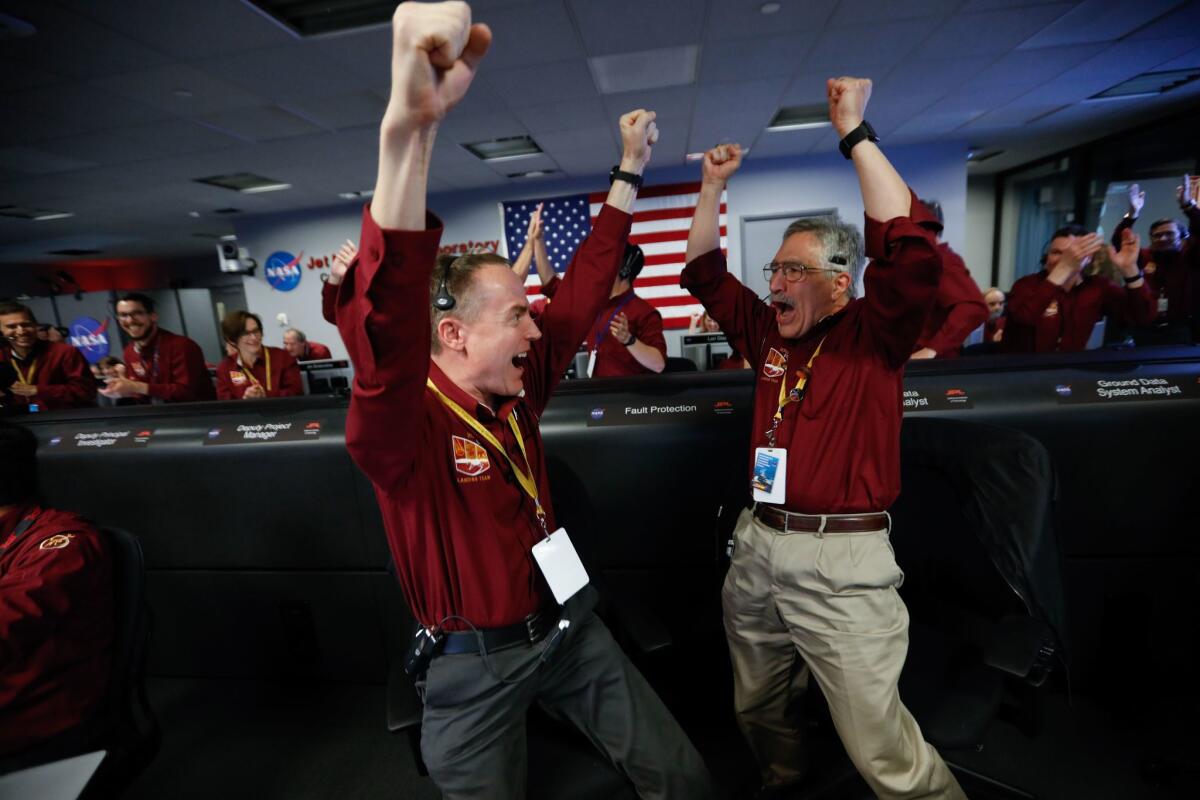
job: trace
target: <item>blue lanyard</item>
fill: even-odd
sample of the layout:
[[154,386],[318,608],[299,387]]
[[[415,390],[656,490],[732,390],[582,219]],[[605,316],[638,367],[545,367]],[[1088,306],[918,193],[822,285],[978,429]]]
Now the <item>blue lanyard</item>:
[[597,335],[592,350],[597,351],[602,342],[610,332],[611,323],[620,312],[635,296],[631,292],[629,297],[620,303],[612,313]]

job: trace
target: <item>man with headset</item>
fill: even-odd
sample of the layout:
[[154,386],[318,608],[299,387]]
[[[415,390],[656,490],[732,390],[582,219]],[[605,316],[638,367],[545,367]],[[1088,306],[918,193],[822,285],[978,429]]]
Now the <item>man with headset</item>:
[[[644,253],[639,246],[627,242],[620,268],[611,288],[607,302],[596,317],[583,343],[589,353],[587,377],[610,377],[662,373],[666,364],[666,345],[661,314],[652,306],[633,292],[633,284],[644,264]],[[555,275],[542,289],[547,298],[553,298],[562,280]]]
[[[1149,225],[1150,247],[1139,251],[1138,264],[1156,301],[1156,315],[1151,324],[1133,329],[1133,335],[1138,345],[1151,345],[1188,343],[1193,340],[1193,330],[1197,328],[1195,298],[1200,288],[1200,238],[1192,239],[1188,235],[1200,233],[1200,208],[1192,194],[1195,178],[1185,174],[1182,183],[1176,190],[1179,207],[1188,219],[1188,226],[1173,218],[1161,218]],[[1136,183],[1129,188],[1129,209],[1114,230],[1112,244],[1119,248],[1123,232],[1135,224],[1145,203],[1145,194]]]
[[872,88],[869,79],[841,78],[827,81],[830,118],[857,172],[866,216],[866,251],[874,260],[864,274],[865,298],[856,297],[863,256],[863,240],[854,226],[829,218],[801,218],[789,226],[774,260],[764,267],[771,291],[768,305],[730,274],[719,244],[719,209],[724,185],[741,163],[740,147],[725,144],[707,152],[680,285],[693,293],[756,369],[750,482],[756,504],[742,512],[734,533],[735,549],[722,592],[725,630],[734,671],[735,709],[742,732],[758,760],[767,792],[781,793],[804,777],[806,756],[801,727],[791,710],[801,687],[798,654],[825,695],[838,734],[856,768],[879,798],[964,798],[962,790],[898,696],[898,679],[908,651],[908,615],[896,589],[903,578],[889,543],[890,521],[885,512],[900,490],[899,439],[904,368],[936,296],[943,264],[935,236],[940,227],[888,162],[863,114]]
[[1068,352],[1085,350],[1096,322],[1106,316],[1121,324],[1146,325],[1152,321],[1155,311],[1155,298],[1137,264],[1139,238],[1128,229],[1123,231],[1120,250],[1108,248],[1108,257],[1118,270],[1124,286],[1116,286],[1106,275],[1086,273],[1093,259],[1106,246],[1100,236],[1076,224],[1056,230],[1047,246],[1042,271],[1020,278],[1010,290],[1007,304],[1008,316],[1002,346],[1004,353]]
[[465,256],[431,274],[443,227],[425,208],[429,160],[439,121],[464,96],[492,37],[486,25],[473,25],[466,3],[401,4],[393,17],[392,91],[381,127],[379,171],[373,197],[364,211],[359,254],[336,286],[334,316],[356,370],[346,435],[349,453],[374,485],[401,587],[420,629],[409,649],[407,667],[424,691],[421,755],[445,798],[515,798],[525,796],[525,717],[533,702],[580,729],[626,774],[644,798],[706,798],[711,780],[695,748],[590,608],[594,599],[567,536],[556,528],[537,421],[611,286],[631,223],[630,211],[657,133],[653,113],[639,110],[620,118],[623,154],[609,196],[539,328],[529,318],[524,286],[505,260],[491,253]]

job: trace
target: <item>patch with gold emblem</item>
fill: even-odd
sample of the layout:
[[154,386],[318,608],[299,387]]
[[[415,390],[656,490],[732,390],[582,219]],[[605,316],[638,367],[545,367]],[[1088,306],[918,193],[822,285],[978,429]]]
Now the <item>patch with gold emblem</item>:
[[39,549],[43,550],[54,549],[62,549],[66,547],[70,544],[70,540],[74,538],[74,534],[57,534],[47,538],[40,543]]

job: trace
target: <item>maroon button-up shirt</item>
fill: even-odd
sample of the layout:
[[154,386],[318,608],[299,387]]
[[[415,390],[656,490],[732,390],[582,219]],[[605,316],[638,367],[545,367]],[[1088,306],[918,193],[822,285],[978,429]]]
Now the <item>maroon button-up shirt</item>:
[[1104,277],[1086,275],[1070,292],[1049,281],[1046,269],[1038,273],[1025,276],[1013,285],[1007,300],[1007,322],[1002,342],[1002,351],[1011,353],[1064,352],[1084,350],[1096,323],[1105,315],[1118,322],[1142,325],[1150,323],[1156,314],[1156,299],[1147,282],[1135,289],[1115,286]]
[[[11,753],[40,742],[87,720],[105,694],[110,669],[113,634],[113,590],[110,559],[104,541],[92,525],[74,514],[28,505],[0,518],[0,754]],[[14,539],[14,530],[26,519],[33,524]]]
[[939,358],[959,356],[965,338],[988,319],[988,310],[978,286],[970,275],[962,258],[942,242],[938,247],[942,260],[943,269],[934,304],[927,318],[921,334],[915,346],[915,351],[927,347],[934,350]]
[[142,404],[155,400],[170,403],[214,400],[216,396],[212,380],[209,376],[202,350],[196,342],[187,337],[160,328],[140,349],[132,342],[124,348],[124,359],[126,366],[126,377],[131,380],[147,383],[149,395],[133,398]]
[[11,349],[5,349],[1,352],[3,360],[10,361],[18,368],[20,373],[28,378],[32,375],[30,382],[37,387],[37,393],[31,398],[14,394],[8,395],[6,402],[16,406],[38,405],[41,410],[51,410],[94,406],[98,386],[86,360],[78,350],[66,343],[54,343],[38,340],[25,359],[18,358]]
[[937,291],[942,262],[933,234],[920,225],[934,219],[913,195],[911,216],[882,222],[866,218],[866,251],[873,260],[864,273],[865,297],[854,300],[797,339],[784,339],[779,332],[773,309],[729,274],[721,250],[710,251],[687,264],[680,284],[697,296],[739,353],[744,353],[757,370],[748,476],[753,472],[753,448],[767,445],[767,434],[778,405],[781,382],[789,390],[823,338],[802,403],[788,403],[777,434],[777,443],[788,450],[786,499],[781,507],[799,513],[866,513],[886,510],[900,491],[899,431],[901,422],[903,366],[910,356]]
[[[241,399],[247,390],[254,384],[247,371],[261,384],[269,398],[298,396],[303,394],[303,385],[297,362],[284,349],[264,346],[264,354],[246,371],[239,365],[237,356],[228,356],[217,366],[217,399],[222,400]],[[266,354],[269,350],[270,356],[271,381],[267,381]]]
[[[1156,319],[1163,322],[1174,322],[1187,320],[1194,312],[1193,304],[1194,288],[1200,281],[1200,207],[1193,206],[1185,211],[1189,222],[1189,236],[1184,242],[1180,251],[1156,251],[1145,247],[1139,251],[1139,267],[1144,271],[1144,277],[1156,299]],[[1119,248],[1122,232],[1136,222],[1126,217],[1115,228],[1112,238],[1113,246]],[[1159,300],[1166,302],[1166,310],[1159,314],[1157,310]]]
[[[347,446],[354,461],[373,482],[402,589],[415,618],[426,627],[440,623],[449,615],[462,615],[479,628],[510,626],[540,608],[547,593],[530,551],[542,535],[530,499],[511,474],[508,457],[524,470],[528,468],[507,421],[515,413],[551,532],[555,526],[538,419],[609,292],[623,253],[632,217],[605,204],[588,238],[580,245],[560,289],[540,320],[543,337],[530,345],[522,397],[501,399],[493,412],[450,381],[430,360],[429,282],[443,228],[431,214],[425,231],[381,231],[365,208],[359,256],[336,294],[336,321],[355,368],[354,387],[347,422]],[[500,440],[508,458],[498,452],[426,388],[427,377]],[[461,622],[447,621],[445,628],[462,629]]]

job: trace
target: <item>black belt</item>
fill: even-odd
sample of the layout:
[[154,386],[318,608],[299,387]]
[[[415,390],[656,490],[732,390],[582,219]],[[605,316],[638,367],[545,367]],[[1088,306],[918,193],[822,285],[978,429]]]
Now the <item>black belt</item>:
[[450,632],[445,632],[439,653],[446,655],[473,653],[479,652],[480,637],[487,652],[519,644],[533,644],[541,641],[554,626],[558,619],[553,610],[542,610],[527,617],[521,622],[506,627]]

